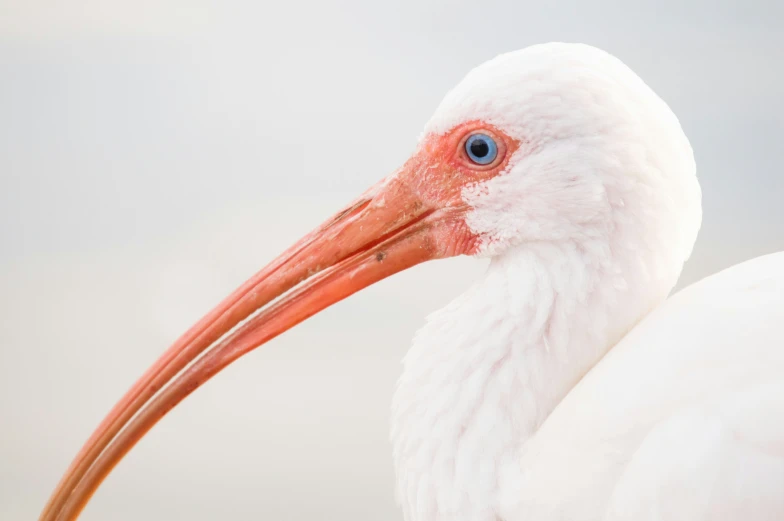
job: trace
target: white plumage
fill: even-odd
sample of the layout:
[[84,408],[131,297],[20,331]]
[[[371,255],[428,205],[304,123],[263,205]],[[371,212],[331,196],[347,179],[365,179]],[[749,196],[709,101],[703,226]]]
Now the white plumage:
[[701,219],[700,196],[691,149],[673,113],[630,69],[606,53],[584,45],[547,44],[500,56],[474,70],[447,96],[427,126],[424,136],[446,132],[460,124],[476,120],[491,123],[522,143],[502,175],[463,189],[463,200],[472,208],[465,220],[482,242],[480,254],[492,257],[488,272],[464,295],[430,318],[408,353],[393,405],[392,436],[400,502],[409,521],[625,520],[784,520],[784,252],[754,260],[704,280],[664,302],[692,249]]

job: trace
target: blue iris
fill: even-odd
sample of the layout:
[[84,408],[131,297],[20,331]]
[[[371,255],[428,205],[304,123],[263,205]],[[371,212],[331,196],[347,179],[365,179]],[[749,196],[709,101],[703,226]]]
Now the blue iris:
[[465,143],[465,149],[468,156],[472,161],[480,165],[486,165],[492,162],[497,156],[497,146],[494,140],[486,134],[477,133],[470,136]]

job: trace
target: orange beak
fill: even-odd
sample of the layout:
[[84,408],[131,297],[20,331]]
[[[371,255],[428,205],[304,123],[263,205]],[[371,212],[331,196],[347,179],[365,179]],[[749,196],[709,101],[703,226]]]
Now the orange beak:
[[[187,396],[233,361],[327,307],[388,276],[428,260],[474,252],[477,240],[464,223],[465,206],[459,192],[468,183],[492,177],[506,166],[502,157],[492,169],[470,170],[459,153],[461,140],[472,129],[488,127],[476,122],[455,128],[452,132],[425,141],[418,152],[394,175],[378,184],[289,249],[245,283],[197,323],[160,357],[113,408],[86,443],[61,480],[40,517],[41,521],[70,521],[77,517],[100,484],[119,461],[163,416]],[[501,146],[517,147],[496,130]]]

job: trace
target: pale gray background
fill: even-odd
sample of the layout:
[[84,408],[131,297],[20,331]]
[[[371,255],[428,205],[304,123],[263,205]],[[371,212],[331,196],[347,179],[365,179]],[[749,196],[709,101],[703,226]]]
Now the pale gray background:
[[[448,89],[472,67],[500,53],[547,40],[580,41],[603,47],[627,62],[674,108],[694,146],[704,193],[705,224],[682,284],[758,254],[784,249],[781,167],[784,155],[782,2],[631,2],[463,1],[249,2],[60,0],[0,0],[0,520],[34,519],[72,457],[109,408],[166,346],[224,295],[298,237],[407,158],[427,118]],[[482,268],[482,262],[456,259],[419,267],[354,296],[252,354],[214,379],[156,427],[110,476],[84,514],[84,520],[396,520],[390,450],[387,440],[389,403],[400,360],[423,317],[459,293]]]

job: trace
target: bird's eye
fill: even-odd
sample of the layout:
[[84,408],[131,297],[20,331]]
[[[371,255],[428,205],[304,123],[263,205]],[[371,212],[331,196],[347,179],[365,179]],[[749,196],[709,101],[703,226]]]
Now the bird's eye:
[[465,150],[470,160],[479,165],[486,165],[494,161],[498,153],[498,148],[494,140],[488,135],[480,133],[476,133],[469,136],[465,143]]

